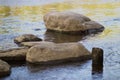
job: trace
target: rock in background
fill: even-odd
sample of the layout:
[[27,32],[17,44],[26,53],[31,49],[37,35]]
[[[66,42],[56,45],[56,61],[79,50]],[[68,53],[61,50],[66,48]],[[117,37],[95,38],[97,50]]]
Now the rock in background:
[[44,16],[44,21],[47,29],[49,30],[61,32],[65,33],[76,34],[82,34],[94,32],[102,31],[104,30],[104,26],[103,26],[100,24],[94,21],[93,21],[89,18],[83,15],[77,13],[65,11],[66,12],[50,12]]
[[25,35],[21,35],[15,38],[14,41],[15,43],[20,44],[22,42],[37,41],[42,41],[42,39],[41,39],[36,36],[32,34],[23,34]]

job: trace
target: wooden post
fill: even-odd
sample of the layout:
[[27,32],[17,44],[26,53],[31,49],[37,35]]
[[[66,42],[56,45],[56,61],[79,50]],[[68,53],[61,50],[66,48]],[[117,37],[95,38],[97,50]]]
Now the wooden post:
[[99,73],[103,71],[103,50],[100,48],[93,48],[92,51],[92,72],[94,73],[98,72],[96,73]]

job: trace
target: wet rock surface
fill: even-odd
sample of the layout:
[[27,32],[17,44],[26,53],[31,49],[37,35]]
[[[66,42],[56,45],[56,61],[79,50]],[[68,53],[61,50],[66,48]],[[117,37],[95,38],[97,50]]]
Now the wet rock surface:
[[82,44],[78,43],[61,43],[57,44],[53,43],[55,44],[47,43],[48,44],[41,43],[41,45],[37,45],[30,48],[26,56],[26,60],[31,63],[36,63],[45,64],[47,63],[54,64],[54,62],[58,62],[58,63],[75,60],[86,60],[90,59],[90,53]]
[[68,11],[64,11],[66,12],[50,12],[44,16],[44,21],[47,29],[49,30],[61,32],[65,33],[76,34],[90,33],[102,31],[104,30],[104,26],[103,26],[100,24],[94,21],[93,21],[89,18],[81,14],[76,13]]
[[6,50],[1,50],[0,53],[0,59],[7,61],[14,61],[21,60],[25,60],[28,49],[27,47],[25,48],[17,48]]
[[15,43],[20,44],[22,42],[37,41],[42,41],[42,39],[41,39],[36,36],[32,34],[23,34],[25,35],[21,35],[15,38],[14,41]]
[[0,77],[2,77],[6,76],[10,74],[10,65],[6,62],[2,60],[0,60]]
[[21,46],[30,47],[37,45],[42,45],[40,44],[49,46],[55,43],[52,42],[42,41],[41,41],[38,41],[34,42],[23,42],[22,41]]

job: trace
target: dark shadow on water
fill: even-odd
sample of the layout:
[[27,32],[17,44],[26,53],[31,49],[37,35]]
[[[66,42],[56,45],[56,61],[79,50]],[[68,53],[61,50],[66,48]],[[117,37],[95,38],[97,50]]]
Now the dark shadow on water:
[[44,35],[44,40],[47,41],[58,43],[72,42],[76,42],[87,39],[88,37],[92,37],[96,35],[97,34],[98,34],[104,30],[105,29],[102,29],[98,30],[90,30],[79,32],[78,33],[80,34],[73,34],[75,33],[71,34],[60,32],[55,31],[51,30],[47,30]]
[[31,73],[35,73],[40,71],[52,69],[57,68],[63,68],[61,67],[65,68],[63,67],[75,66],[73,67],[81,66],[89,61],[87,60],[83,60],[82,62],[80,61],[81,62],[78,61],[74,62],[72,61],[60,63],[54,63],[54,62],[51,64],[34,64],[26,63],[28,69]]
[[65,34],[57,32],[50,31],[46,31],[45,36],[45,41],[51,41],[57,43],[71,42],[77,42],[83,39],[84,36],[83,35],[81,36],[77,35],[73,35]]
[[49,41],[57,43],[61,43],[70,42],[77,42],[81,40],[85,39],[85,35],[73,35],[65,34],[57,32],[50,31],[46,31],[45,36],[44,37],[45,41]]
[[101,73],[103,73],[103,66],[95,66],[97,67],[92,67],[92,74]]
[[22,66],[26,66],[26,62],[24,61],[20,61],[16,62],[18,61],[14,61],[12,62],[8,62],[9,65],[11,65],[11,67],[17,67]]
[[92,76],[92,80],[103,80],[103,66],[92,66],[92,74],[91,72]]

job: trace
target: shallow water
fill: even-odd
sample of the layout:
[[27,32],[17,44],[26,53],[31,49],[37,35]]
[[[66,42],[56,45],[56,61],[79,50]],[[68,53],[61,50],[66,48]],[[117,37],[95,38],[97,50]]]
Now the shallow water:
[[[67,42],[79,42],[84,44],[90,51],[94,47],[99,47],[104,49],[104,70],[102,74],[98,74],[92,75],[91,66],[91,61],[89,61],[81,63],[74,63],[64,64],[53,66],[36,66],[36,67],[25,64],[17,65],[16,66],[12,65],[12,71],[11,75],[3,79],[4,80],[120,80],[120,58],[119,60],[120,54],[120,36],[119,38],[120,32],[120,15],[119,17],[120,11],[120,1],[118,0],[105,0],[107,1],[101,0],[63,0],[56,2],[56,0],[48,1],[50,0],[36,0],[37,2],[36,3],[28,2],[28,0],[19,3],[19,1],[17,0],[10,0],[14,2],[12,3],[6,2],[9,0],[0,0],[0,5],[1,3],[0,10],[0,50],[16,47],[18,45],[14,44],[13,40],[16,36],[27,33],[31,33],[36,35],[46,41],[50,41],[58,43]],[[105,26],[105,30],[101,33],[88,35],[84,36],[73,36],[57,33],[52,32],[48,32],[46,31],[44,23],[42,19],[43,15],[48,12],[53,10],[60,11],[72,11],[78,13],[83,14],[100,23]],[[2,6],[5,5],[7,6]]]

